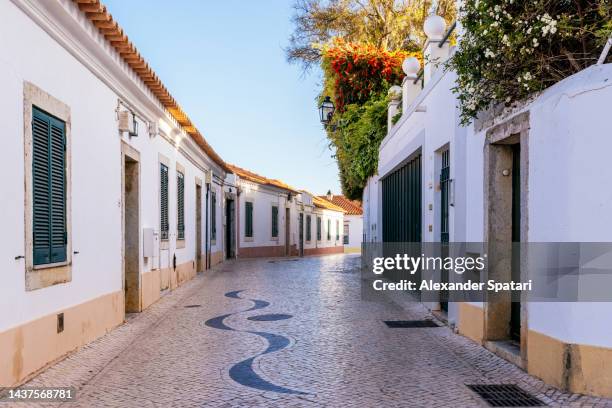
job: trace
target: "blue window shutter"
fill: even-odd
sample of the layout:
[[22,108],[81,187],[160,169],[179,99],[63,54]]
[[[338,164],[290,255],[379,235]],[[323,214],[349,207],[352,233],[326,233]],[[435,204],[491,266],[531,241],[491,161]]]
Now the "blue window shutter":
[[65,123],[58,119],[51,116],[36,108],[33,108],[32,129],[32,178],[33,200],[33,261],[35,265],[63,262],[67,261],[66,195],[65,135]]

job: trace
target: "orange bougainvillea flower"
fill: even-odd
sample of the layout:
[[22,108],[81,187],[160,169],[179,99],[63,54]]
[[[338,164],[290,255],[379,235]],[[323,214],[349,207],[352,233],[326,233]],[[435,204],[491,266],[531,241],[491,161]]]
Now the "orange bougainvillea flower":
[[360,104],[365,102],[372,94],[385,91],[388,86],[395,84],[400,84],[404,76],[401,66],[404,59],[409,56],[415,56],[421,60],[421,55],[404,51],[390,51],[379,48],[370,44],[353,43],[337,38],[322,50],[324,72],[328,80],[332,83],[336,108],[341,112],[347,104],[355,103]]

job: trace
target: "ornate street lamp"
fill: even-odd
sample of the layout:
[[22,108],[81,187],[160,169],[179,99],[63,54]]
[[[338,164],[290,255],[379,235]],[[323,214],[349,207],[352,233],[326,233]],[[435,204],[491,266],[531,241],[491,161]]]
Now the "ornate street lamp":
[[335,111],[335,107],[330,97],[326,96],[324,100],[321,104],[319,108],[320,116],[320,120],[324,125],[328,125]]

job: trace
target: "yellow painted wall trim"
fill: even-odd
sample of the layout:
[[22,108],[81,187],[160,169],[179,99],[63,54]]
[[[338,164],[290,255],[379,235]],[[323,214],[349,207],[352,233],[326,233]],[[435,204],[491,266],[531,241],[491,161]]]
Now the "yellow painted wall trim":
[[612,349],[598,346],[570,344],[535,331],[528,330],[527,369],[529,373],[558,388],[576,393],[612,398]]
[[458,332],[463,335],[480,344],[482,344],[484,339],[484,309],[478,306],[463,302],[459,303]]
[[[9,387],[19,384],[30,378],[33,374],[77,348],[90,342],[103,335],[124,321],[124,296],[122,290],[98,297],[78,305],[63,309],[0,333],[0,387]],[[64,313],[64,332],[57,333],[57,313]]]
[[141,281],[142,281],[142,306],[143,310],[147,308],[154,303],[160,298],[161,286],[161,273],[160,269],[156,269],[151,271],[143,273]]
[[176,270],[169,268],[156,269],[142,274],[142,305],[143,310],[155,303],[161,297],[162,283],[163,279],[166,285],[171,290],[175,289],[196,276],[195,263],[191,259],[190,261],[177,265]]
[[223,262],[223,251],[217,251],[211,253],[211,266],[214,266],[222,262]]

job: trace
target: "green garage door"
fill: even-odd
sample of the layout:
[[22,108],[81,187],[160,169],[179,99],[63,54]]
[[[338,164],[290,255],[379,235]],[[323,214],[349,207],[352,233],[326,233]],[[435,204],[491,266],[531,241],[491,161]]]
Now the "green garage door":
[[421,155],[419,154],[404,165],[387,176],[382,181],[382,200],[383,242],[421,242],[421,195]]

